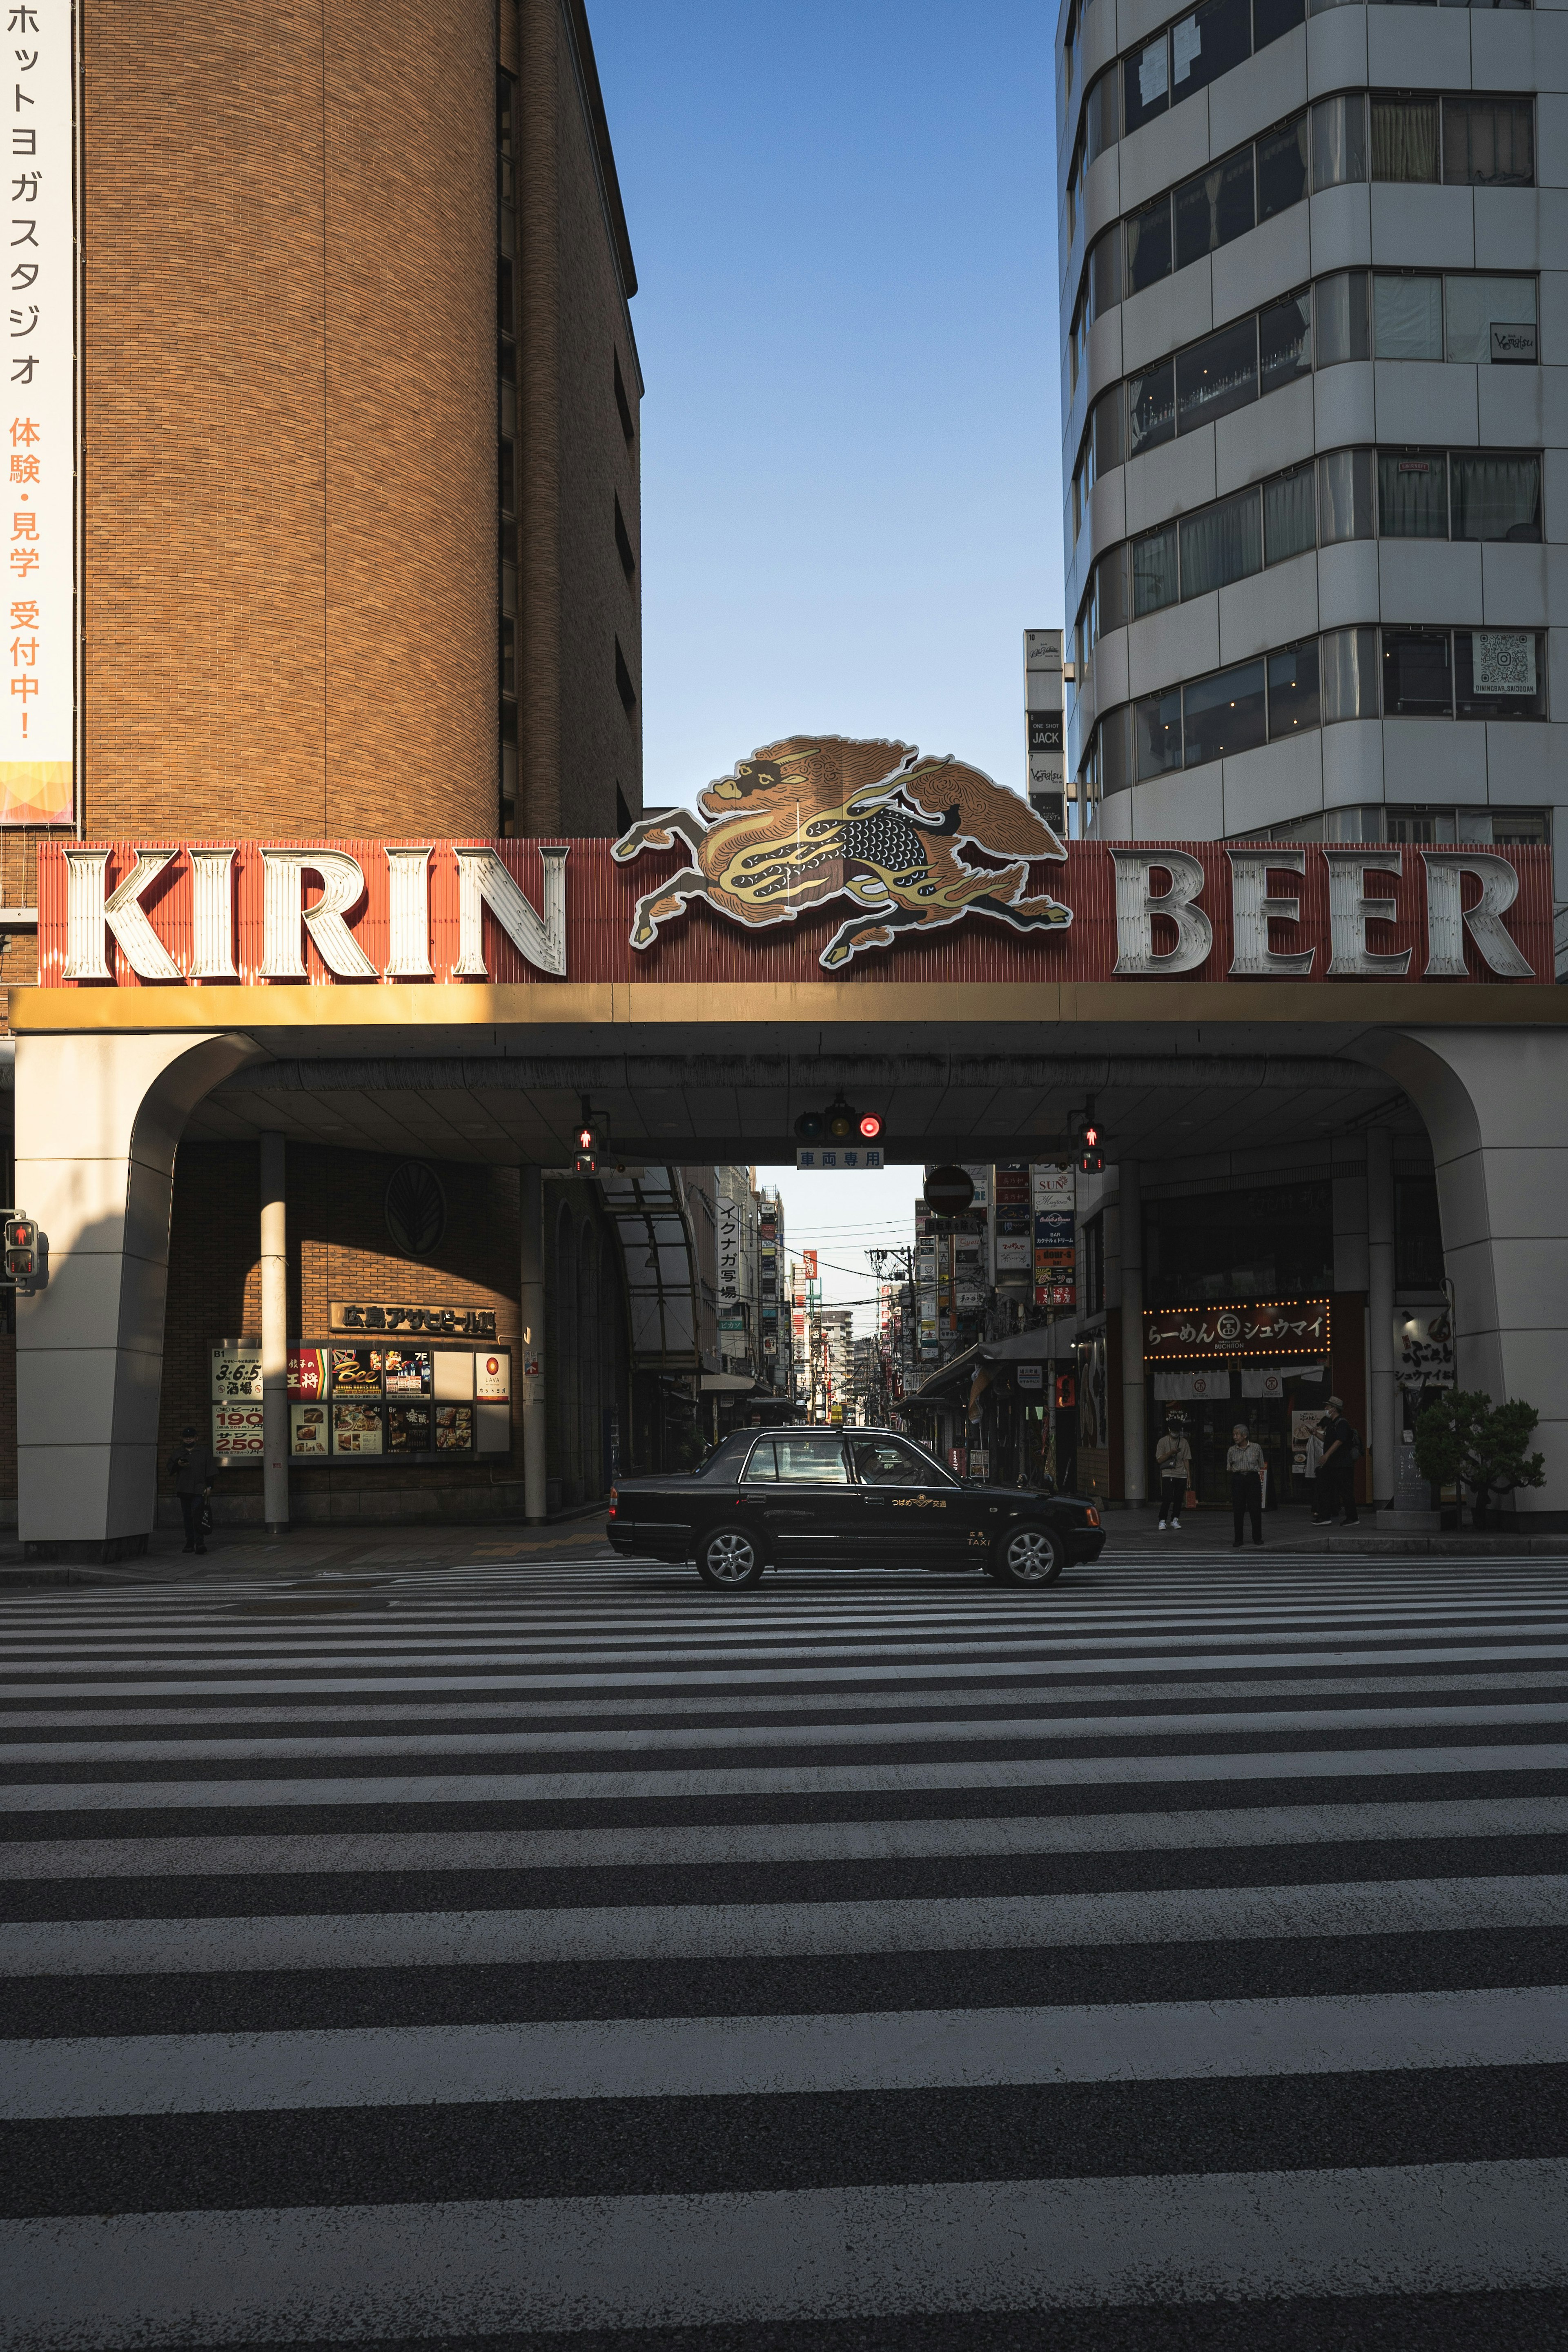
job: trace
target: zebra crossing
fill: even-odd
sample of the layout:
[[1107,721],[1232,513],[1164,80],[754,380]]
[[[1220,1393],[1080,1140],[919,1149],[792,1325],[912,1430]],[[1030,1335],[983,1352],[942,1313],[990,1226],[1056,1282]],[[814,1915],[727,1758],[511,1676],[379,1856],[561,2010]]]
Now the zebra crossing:
[[1552,1561],[1231,1560],[1193,1550],[1180,1563],[1112,1557],[1035,1596],[956,1578],[801,1571],[733,1596],[668,1570],[605,1559],[210,1585],[22,1593],[0,1601],[5,2040],[0,2042],[0,2347],[564,2344],[610,2347],[1104,2347],[1568,2346],[1568,1572]]

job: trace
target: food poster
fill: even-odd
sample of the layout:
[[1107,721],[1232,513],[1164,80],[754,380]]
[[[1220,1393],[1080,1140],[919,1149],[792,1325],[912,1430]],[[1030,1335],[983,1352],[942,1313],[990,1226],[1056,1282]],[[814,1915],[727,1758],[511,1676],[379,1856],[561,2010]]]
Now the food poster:
[[296,1457],[324,1456],[329,1454],[328,1409],[326,1403],[295,1402],[290,1405],[290,1453]]
[[382,1381],[383,1349],[369,1348],[334,1348],[331,1350],[332,1388],[334,1394],[359,1393],[380,1396]]
[[212,1405],[212,1450],[215,1455],[229,1459],[251,1457],[258,1458],[265,1453],[262,1405],[234,1402]]
[[387,1408],[386,1433],[388,1452],[405,1454],[428,1453],[432,1450],[430,1408],[428,1404],[389,1403]]
[[453,1451],[471,1451],[473,1444],[473,1407],[471,1403],[444,1403],[436,1406],[436,1448],[438,1453]]
[[288,1395],[291,1399],[316,1403],[327,1392],[327,1351],[316,1349],[300,1349],[289,1350],[287,1366]]
[[334,1454],[362,1456],[380,1455],[384,1450],[380,1400],[334,1399],[332,1404],[332,1448]]
[[386,1396],[427,1396],[431,1393],[432,1381],[430,1350],[388,1349],[380,1352]]

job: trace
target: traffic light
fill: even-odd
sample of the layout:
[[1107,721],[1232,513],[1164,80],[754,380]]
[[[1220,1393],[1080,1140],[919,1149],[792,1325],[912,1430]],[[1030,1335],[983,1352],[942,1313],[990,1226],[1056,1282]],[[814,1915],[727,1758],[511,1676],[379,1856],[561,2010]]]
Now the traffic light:
[[1105,1163],[1104,1131],[1090,1101],[1074,1123],[1077,1144],[1077,1164],[1080,1172],[1098,1174],[1103,1172]]
[[823,1142],[871,1145],[881,1141],[884,1123],[880,1114],[858,1112],[840,1094],[824,1111],[808,1111],[798,1116],[794,1124],[794,1133],[797,1142],[808,1145]]
[[4,1228],[4,1269],[6,1279],[14,1282],[29,1281],[36,1276],[37,1269],[37,1229],[35,1223],[24,1215],[16,1215],[5,1219]]
[[597,1175],[601,1145],[599,1131],[596,1126],[590,1120],[580,1124],[574,1134],[574,1174],[579,1177],[593,1177]]

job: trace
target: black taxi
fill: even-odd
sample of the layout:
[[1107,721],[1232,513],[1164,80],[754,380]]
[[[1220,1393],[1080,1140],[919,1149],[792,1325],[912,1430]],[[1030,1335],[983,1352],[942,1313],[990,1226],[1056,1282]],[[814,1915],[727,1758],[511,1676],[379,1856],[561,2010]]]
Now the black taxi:
[[706,1584],[727,1591],[754,1586],[768,1565],[921,1567],[935,1570],[976,1569],[1011,1587],[1033,1590],[1057,1581],[1066,1563],[1093,1560],[1106,1538],[1094,1503],[1074,1496],[963,1481],[906,1435],[885,1429],[796,1427],[742,1431],[726,1438],[692,1471],[616,1480],[609,1497],[607,1540],[620,1555],[694,1563]]

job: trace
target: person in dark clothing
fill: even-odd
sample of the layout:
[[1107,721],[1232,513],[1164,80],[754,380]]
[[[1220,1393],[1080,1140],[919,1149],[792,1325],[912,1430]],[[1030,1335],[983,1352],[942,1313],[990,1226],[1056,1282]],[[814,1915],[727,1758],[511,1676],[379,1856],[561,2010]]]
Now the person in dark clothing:
[[212,1475],[211,1449],[201,1441],[195,1426],[187,1424],[182,1432],[180,1447],[171,1458],[167,1468],[175,1478],[184,1532],[184,1552],[205,1555],[203,1518]]
[[1262,1478],[1265,1464],[1264,1454],[1244,1423],[1237,1423],[1233,1429],[1233,1444],[1227,1453],[1226,1463],[1231,1480],[1235,1549],[1242,1547],[1244,1520],[1250,1516],[1253,1541],[1260,1546],[1263,1540],[1261,1525]]
[[1353,1468],[1358,1433],[1344,1417],[1343,1400],[1331,1396],[1321,1432],[1324,1450],[1316,1477],[1316,1517],[1319,1524],[1332,1524],[1341,1514],[1346,1526],[1360,1523],[1353,1488]]

